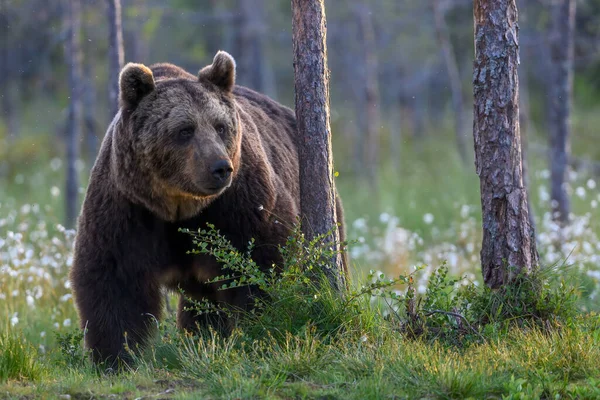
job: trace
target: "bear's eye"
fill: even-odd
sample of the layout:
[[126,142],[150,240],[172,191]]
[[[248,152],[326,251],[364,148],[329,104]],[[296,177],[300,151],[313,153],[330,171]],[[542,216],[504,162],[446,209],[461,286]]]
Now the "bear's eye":
[[216,132],[220,135],[224,134],[226,131],[226,126],[224,124],[220,123],[218,124],[216,124],[215,127]]
[[178,132],[178,136],[183,139],[187,139],[191,138],[194,134],[194,130],[191,128],[186,128],[182,129]]

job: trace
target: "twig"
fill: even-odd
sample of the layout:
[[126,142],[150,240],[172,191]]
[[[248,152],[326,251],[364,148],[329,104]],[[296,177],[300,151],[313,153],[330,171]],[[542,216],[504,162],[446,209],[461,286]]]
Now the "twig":
[[424,310],[425,312],[425,316],[430,316],[434,314],[442,314],[451,316],[462,319],[473,332],[477,335],[485,342],[487,342],[487,341],[484,336],[481,335],[469,322],[464,316],[458,313],[440,310]]

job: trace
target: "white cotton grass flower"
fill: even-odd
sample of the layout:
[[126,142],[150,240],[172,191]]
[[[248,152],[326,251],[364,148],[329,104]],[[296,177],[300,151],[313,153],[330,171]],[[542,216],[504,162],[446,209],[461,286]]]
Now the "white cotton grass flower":
[[586,194],[586,192],[585,188],[580,186],[576,188],[575,192],[578,197],[582,199],[585,198]]
[[53,171],[56,171],[61,168],[62,164],[62,160],[59,158],[53,158],[50,163],[50,166]]
[[62,296],[61,296],[59,300],[62,302],[65,302],[72,298],[72,294],[70,293],[68,293],[66,294]]
[[592,190],[596,188],[596,181],[592,179],[588,179],[586,183],[587,188]]
[[434,221],[434,215],[430,213],[427,213],[423,215],[423,221],[427,224],[429,225],[433,223]]
[[57,186],[53,186],[50,190],[51,195],[54,197],[58,197],[60,194],[60,190]]
[[13,325],[13,327],[18,324],[19,320],[18,316],[18,312],[15,312],[11,318],[10,321],[12,327]]
[[71,326],[71,319],[68,318],[63,321],[63,325],[64,327],[68,327]]
[[391,217],[389,213],[383,212],[385,213],[381,213],[379,217],[380,222],[384,223],[388,223]]

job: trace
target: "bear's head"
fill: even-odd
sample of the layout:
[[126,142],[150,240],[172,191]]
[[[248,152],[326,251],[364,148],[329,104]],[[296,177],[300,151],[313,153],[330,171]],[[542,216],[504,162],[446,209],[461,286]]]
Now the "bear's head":
[[129,63],[123,69],[119,78],[121,107],[120,114],[114,121],[111,166],[118,188],[134,201],[140,203],[160,217],[169,221],[186,219],[196,215],[214,199],[230,186],[239,166],[241,141],[241,127],[235,102],[232,92],[235,80],[235,61],[228,53],[220,51],[215,56],[212,64],[200,70],[196,78],[170,65],[177,73],[155,80],[152,71],[144,65]]

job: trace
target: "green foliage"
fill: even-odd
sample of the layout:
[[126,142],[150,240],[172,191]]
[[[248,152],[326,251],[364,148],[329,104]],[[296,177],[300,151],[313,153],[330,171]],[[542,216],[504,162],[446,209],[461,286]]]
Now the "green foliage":
[[227,310],[220,306],[205,302],[196,304],[196,311],[200,314],[215,312],[223,312],[231,315],[233,311],[238,311],[245,316],[239,321],[248,338],[259,338],[269,334],[280,340],[285,340],[287,334],[299,334],[310,329],[315,329],[317,334],[326,336],[333,335],[352,320],[348,310],[359,312],[355,306],[358,301],[358,296],[351,296],[343,302],[338,293],[330,287],[325,271],[330,268],[330,261],[336,253],[327,242],[330,233],[319,235],[310,241],[305,238],[298,223],[293,228],[286,244],[279,249],[284,265],[280,268],[273,266],[266,271],[261,269],[251,258],[255,242],[250,242],[246,251],[240,252],[210,224],[207,229],[200,229],[196,232],[184,231],[193,235],[196,248],[191,252],[199,254],[208,254],[216,258],[224,267],[226,273],[208,282],[221,284],[220,290],[228,290],[247,285],[255,289],[254,307],[249,313],[239,310]]
[[37,353],[34,348],[15,332],[10,329],[5,329],[0,335],[0,382],[8,380],[15,380],[36,381],[42,376],[43,366],[39,363]]
[[75,330],[71,330],[64,333],[59,332],[55,332],[56,340],[59,351],[58,360],[56,361],[66,367],[75,368],[81,368],[89,366],[89,359],[90,353],[84,346],[84,331],[77,329]]

